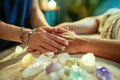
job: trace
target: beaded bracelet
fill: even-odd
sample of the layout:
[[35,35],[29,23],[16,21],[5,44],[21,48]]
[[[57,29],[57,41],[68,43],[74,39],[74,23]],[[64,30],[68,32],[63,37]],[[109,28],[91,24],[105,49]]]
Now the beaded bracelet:
[[33,32],[33,30],[32,30],[30,31],[29,31],[26,43],[26,45],[28,45],[30,37],[30,36]]
[[24,27],[21,27],[20,30],[20,38],[23,44],[25,44],[25,42],[23,40],[23,31]]

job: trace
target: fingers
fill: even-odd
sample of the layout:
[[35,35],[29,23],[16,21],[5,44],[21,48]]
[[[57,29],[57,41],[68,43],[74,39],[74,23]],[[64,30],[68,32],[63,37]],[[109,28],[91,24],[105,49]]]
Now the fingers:
[[[40,44],[35,46],[31,46],[31,49],[30,47],[26,50],[29,52],[33,52],[38,51],[35,53],[42,53],[47,51],[48,53],[48,51],[51,52],[56,52],[57,54],[58,50],[58,49],[51,45],[47,44],[44,42],[40,42]],[[53,42],[55,41],[52,42],[52,40],[46,40],[49,42],[54,43],[52,44],[57,44]],[[59,46],[63,46],[61,45],[59,45]],[[61,49],[60,48],[60,50],[61,50]],[[57,45],[57,46],[58,46],[58,45]]]
[[69,40],[74,39],[79,37],[72,31],[67,31],[67,32],[59,34],[58,35],[63,38]]
[[54,31],[55,32],[53,35],[53,33],[50,33],[45,30],[41,28],[35,30],[34,31],[30,38],[30,43],[28,45],[29,48],[27,50],[28,52],[32,52],[31,51],[36,53],[40,53],[38,54],[45,52],[51,51],[54,52],[58,52],[59,50],[63,50],[61,51],[65,50],[65,46],[69,45],[69,42],[65,39],[61,37],[60,37],[55,34],[56,33],[55,31],[62,32],[60,31],[64,31],[62,29],[58,29],[56,30],[57,29],[45,28],[46,29],[47,29],[51,31]]
[[37,54],[40,54],[45,52],[49,52],[49,51],[39,46],[37,46],[33,48],[28,47],[27,50],[27,52],[33,52]]
[[[27,51],[30,52],[40,53],[38,54],[45,52],[51,51],[52,52],[56,52],[56,54],[59,50],[63,50],[61,51],[65,50],[65,46],[62,45],[48,38],[43,41],[45,42],[39,42],[39,44],[35,46],[29,46],[32,48],[28,48]],[[36,51],[37,51],[38,52],[36,52]]]
[[62,44],[60,45],[65,45],[65,46],[69,45],[69,42],[65,39],[56,35],[49,33],[48,32],[47,37],[56,42]]
[[74,38],[69,36],[63,35],[59,35],[63,38],[69,40],[73,40]]
[[62,33],[68,31],[67,29],[63,28],[59,28],[55,27],[57,28],[53,28],[53,32],[58,33]]
[[[46,47],[47,49],[50,48],[50,47],[52,48],[53,47],[56,49],[59,49],[56,51],[56,50],[54,50],[56,53],[58,50],[64,50],[65,47],[66,47],[48,38],[47,40],[44,41],[46,44],[50,45],[49,47]],[[51,47],[51,46],[53,46]],[[49,50],[50,50],[50,49]],[[52,51],[53,51],[53,50]]]
[[27,48],[27,52],[33,52],[33,49],[29,48]]
[[64,29],[69,30],[69,27],[64,27]]
[[[47,50],[53,52],[58,52],[58,49],[57,49],[51,45],[49,45],[43,42],[42,44],[41,42],[41,47],[42,47]],[[48,41],[49,41],[49,40],[48,39]]]
[[62,33],[68,31],[68,28],[60,28],[54,27],[56,28],[44,28],[44,30],[45,30],[52,33],[54,32],[55,33]]

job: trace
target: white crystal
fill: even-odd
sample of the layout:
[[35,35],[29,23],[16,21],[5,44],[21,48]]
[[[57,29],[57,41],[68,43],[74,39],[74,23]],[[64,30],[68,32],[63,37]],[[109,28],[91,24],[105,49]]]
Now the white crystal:
[[23,52],[23,48],[19,46],[18,45],[15,49],[15,53],[17,54],[21,54]]
[[94,72],[95,70],[95,65],[96,61],[95,60],[95,55],[94,57],[93,53],[88,53],[84,55],[83,55],[80,61],[82,61],[80,63],[81,67],[85,69],[89,72]]
[[64,63],[66,63],[64,62],[72,57],[67,53],[59,53],[61,54],[57,55],[57,58],[59,62]]

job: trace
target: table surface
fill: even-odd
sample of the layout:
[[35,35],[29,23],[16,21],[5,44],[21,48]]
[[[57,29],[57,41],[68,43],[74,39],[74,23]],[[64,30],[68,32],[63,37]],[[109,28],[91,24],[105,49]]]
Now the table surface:
[[[22,66],[20,65],[20,61],[25,54],[24,55],[20,55],[15,57],[14,54],[15,54],[14,51],[16,47],[17,46],[13,47],[2,52],[1,51],[0,58],[0,80],[22,80],[24,79],[20,77],[21,75]],[[109,68],[112,74],[113,78],[112,80],[120,80],[120,75],[119,77],[120,73],[120,63],[118,63],[108,60],[102,58],[96,57],[96,66],[104,66],[108,68],[108,70]],[[80,57],[84,54],[77,54],[75,55],[71,55],[74,57]],[[20,46],[22,46],[21,44]]]

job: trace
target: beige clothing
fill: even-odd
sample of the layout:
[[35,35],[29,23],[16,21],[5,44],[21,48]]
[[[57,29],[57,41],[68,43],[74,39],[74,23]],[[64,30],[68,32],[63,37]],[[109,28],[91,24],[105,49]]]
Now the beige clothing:
[[101,38],[112,39],[119,39],[120,41],[120,10],[118,9],[112,9],[108,10],[104,15],[103,13],[104,17],[101,24],[100,25],[99,30]]

